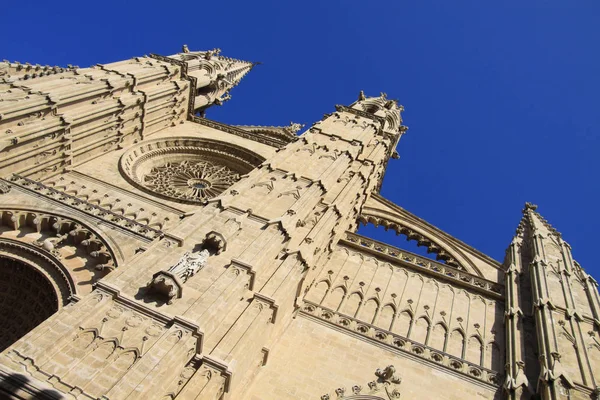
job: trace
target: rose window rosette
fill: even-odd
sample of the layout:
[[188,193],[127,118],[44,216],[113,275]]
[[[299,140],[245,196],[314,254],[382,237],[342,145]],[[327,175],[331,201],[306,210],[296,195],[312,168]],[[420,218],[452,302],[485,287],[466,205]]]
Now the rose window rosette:
[[249,173],[264,161],[263,157],[244,147],[233,144],[206,138],[180,137],[168,137],[138,143],[127,150],[120,158],[120,171],[125,179],[140,190],[158,197],[179,203],[200,205],[206,201],[219,195],[239,181],[241,176]]
[[143,179],[144,186],[151,190],[156,191],[167,196],[185,200],[197,201],[201,201],[209,199],[219,195],[230,186],[239,180],[239,174],[227,167],[222,165],[217,165],[209,161],[183,161],[181,162],[169,162],[162,166],[154,167]]

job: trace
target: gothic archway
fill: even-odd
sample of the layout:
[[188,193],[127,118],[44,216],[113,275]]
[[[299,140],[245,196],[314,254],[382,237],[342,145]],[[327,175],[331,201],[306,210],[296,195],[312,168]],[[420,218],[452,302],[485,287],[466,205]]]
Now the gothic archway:
[[11,257],[4,253],[0,253],[0,351],[4,350],[57,311],[64,305],[64,293],[57,292],[56,286],[40,268],[36,268],[32,263],[16,257]]
[[0,352],[10,346],[78,296],[88,293],[92,290],[93,284],[117,267],[117,261],[114,253],[105,238],[86,224],[61,215],[46,212],[12,208],[0,210]]

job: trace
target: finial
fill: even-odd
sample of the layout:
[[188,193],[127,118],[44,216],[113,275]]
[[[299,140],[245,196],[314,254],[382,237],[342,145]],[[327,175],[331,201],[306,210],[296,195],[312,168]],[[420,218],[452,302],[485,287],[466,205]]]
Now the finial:
[[187,44],[184,44],[182,47],[182,52],[184,53],[188,53],[190,52],[188,47]]
[[393,108],[395,107],[393,106],[397,106],[397,104],[396,100],[389,100],[385,103],[384,107],[389,110]]
[[525,205],[525,210],[530,210],[534,211],[536,210],[538,206],[532,203],[528,202],[526,202]]
[[291,122],[290,123],[289,127],[287,127],[287,130],[292,133],[295,134],[299,131],[304,127],[304,124],[303,124]]
[[215,48],[215,49],[207,51],[204,56],[206,60],[210,60],[212,57],[213,56],[219,56],[220,52],[221,54],[221,49],[219,48]]
[[387,100],[387,94],[385,92],[381,92],[380,95],[381,98],[385,100]]
[[358,101],[362,101],[366,99],[366,98],[365,94],[363,90],[362,90],[359,92]]

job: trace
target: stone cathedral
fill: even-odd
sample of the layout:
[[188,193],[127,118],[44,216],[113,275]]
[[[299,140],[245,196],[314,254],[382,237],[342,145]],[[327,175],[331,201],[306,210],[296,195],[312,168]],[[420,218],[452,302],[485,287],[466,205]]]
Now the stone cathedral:
[[[62,67],[0,62],[0,397],[20,399],[305,400],[478,399],[598,399],[600,395],[600,298],[595,280],[573,259],[570,246],[531,204],[527,204],[501,264],[378,194],[386,168],[407,128],[402,123],[402,106],[384,95],[369,97],[361,92],[356,101],[333,108],[312,126],[232,126],[205,118],[205,109],[222,104],[255,64],[223,56],[219,50],[191,52],[186,46],[173,56],[152,55],[88,68]],[[360,223],[383,226],[426,248],[433,257],[421,256],[356,234]]]

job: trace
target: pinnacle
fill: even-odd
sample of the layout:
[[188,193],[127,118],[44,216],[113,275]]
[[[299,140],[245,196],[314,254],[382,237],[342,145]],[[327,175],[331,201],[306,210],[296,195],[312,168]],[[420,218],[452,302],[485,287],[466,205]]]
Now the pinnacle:
[[537,211],[538,207],[537,205],[529,202],[526,202],[522,211],[523,216],[520,221],[516,230],[515,237],[522,235],[525,231],[525,228],[528,227],[533,231],[538,231],[542,226],[548,231],[558,237],[561,237],[561,234]]
[[352,104],[351,108],[360,110],[384,118],[389,122],[388,129],[392,131],[403,133],[407,130],[402,124],[402,119],[401,114],[404,110],[404,107],[395,99],[388,99],[387,94],[382,91],[379,96],[373,97],[366,96],[362,89],[359,93],[357,101]]

